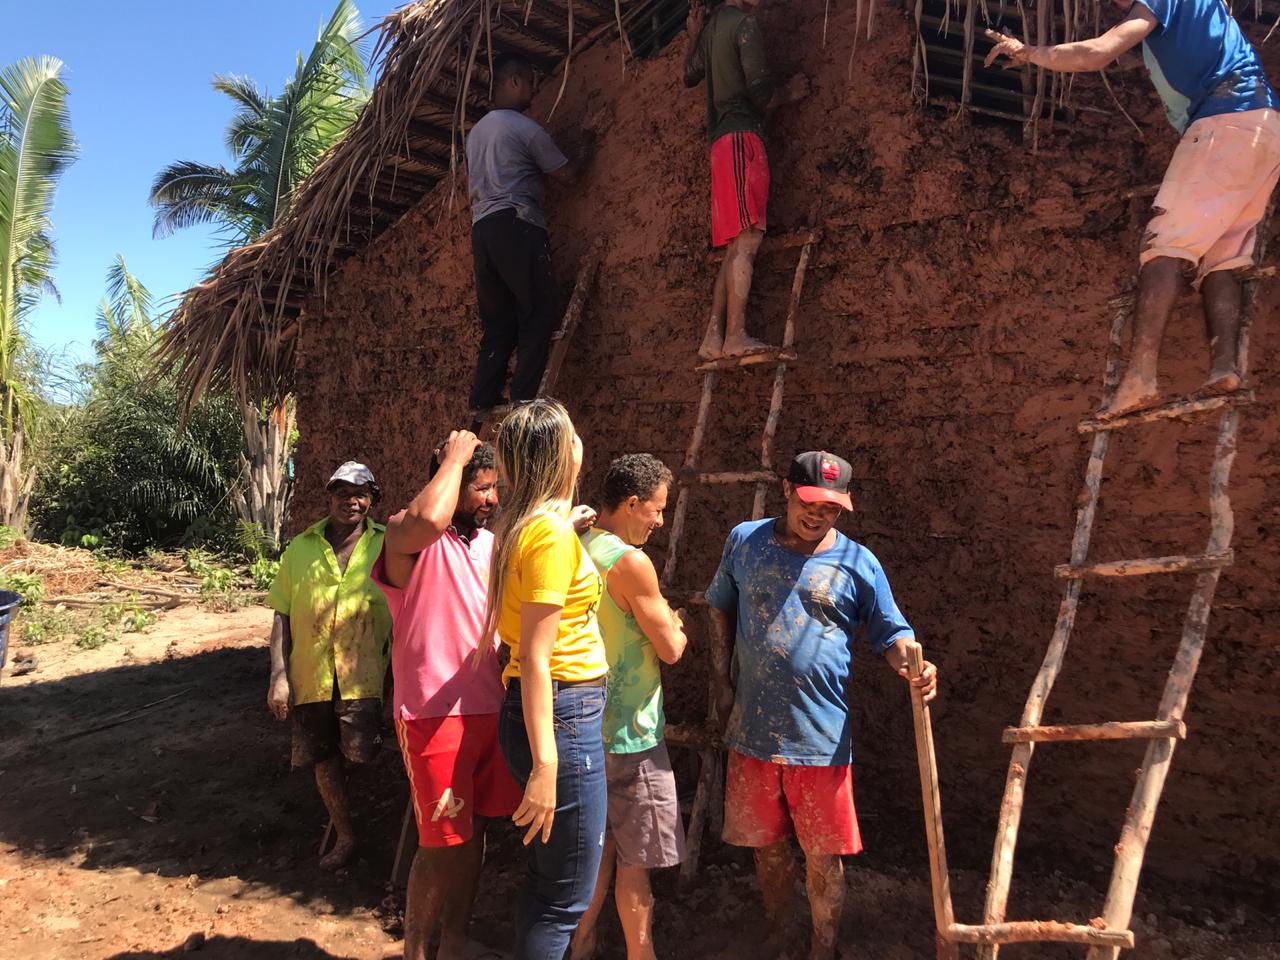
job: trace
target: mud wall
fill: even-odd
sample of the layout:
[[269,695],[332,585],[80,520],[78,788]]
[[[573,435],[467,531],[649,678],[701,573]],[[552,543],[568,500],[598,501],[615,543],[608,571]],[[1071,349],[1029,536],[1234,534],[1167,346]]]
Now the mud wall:
[[[1125,192],[1158,182],[1174,142],[1136,56],[1110,72],[1117,95],[1143,132],[1137,136],[1095,78],[1079,78],[1078,101],[1095,109],[1045,132],[1034,155],[1015,126],[962,120],[909,106],[911,32],[905,15],[886,9],[850,64],[853,4],[833,4],[825,48],[820,0],[794,0],[762,14],[778,78],[802,69],[813,83],[810,98],[771,120],[771,230],[821,225],[825,233],[809,272],[777,448],[780,466],[794,449],[830,448],[854,463],[858,508],[841,526],[881,556],[901,605],[943,673],[943,695],[934,713],[950,844],[956,861],[984,870],[1008,757],[999,732],[1016,719],[1051,632],[1060,594],[1051,569],[1066,559],[1087,446],[1072,429],[1098,402],[1111,297],[1128,285],[1149,201]],[[574,191],[552,190],[548,206],[557,269],[567,293],[580,255],[596,236],[605,240],[604,266],[556,391],[570,407],[586,446],[585,493],[612,456],[645,449],[678,466],[692,426],[701,380],[692,368],[711,292],[702,93],[680,85],[683,38],[654,60],[622,66],[612,44],[577,58],[551,129],[566,147],[597,141],[588,176]],[[311,307],[300,341],[298,484],[293,523],[304,526],[321,510],[320,486],[334,464],[352,457],[371,463],[394,510],[422,485],[431,444],[466,417],[466,390],[478,335],[463,192],[441,188],[341,272]],[[1280,731],[1273,679],[1280,661],[1275,629],[1280,446],[1272,285],[1261,304],[1252,353],[1259,403],[1246,412],[1233,479],[1238,563],[1223,576],[1207,649],[1148,858],[1149,878],[1265,890],[1276,881],[1280,836],[1275,789]],[[1190,578],[1173,577],[1090,590],[1046,723],[1152,718],[1179,633]],[[1200,551],[1205,537],[1210,420],[1125,433],[1113,444],[1092,556],[1100,559]],[[1104,883],[1142,745],[1042,746],[1033,765],[1019,857]],[[924,863],[908,703],[900,680],[866,656],[854,690],[859,801],[869,845]],[[772,368],[724,376],[704,469],[755,467]],[[727,530],[750,513],[750,492],[718,489],[694,497],[679,586],[699,590],[711,576]],[[1170,326],[1164,372],[1169,389],[1191,389],[1206,358],[1195,303],[1188,301]],[[759,336],[778,339],[795,252],[762,258],[750,322]],[[666,678],[677,720],[702,712],[704,664],[696,646]],[[545,117],[555,90],[544,91],[533,113]]]

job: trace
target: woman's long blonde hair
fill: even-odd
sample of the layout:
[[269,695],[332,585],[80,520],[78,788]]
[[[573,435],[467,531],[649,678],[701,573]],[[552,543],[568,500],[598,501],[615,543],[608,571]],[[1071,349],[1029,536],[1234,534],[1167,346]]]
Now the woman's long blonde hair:
[[505,485],[501,512],[495,526],[485,623],[481,637],[491,637],[496,628],[502,606],[503,592],[516,546],[527,523],[538,513],[551,512],[568,519],[577,476],[574,461],[575,430],[565,406],[553,399],[539,398],[515,408],[501,423],[493,439],[496,465],[500,479]]

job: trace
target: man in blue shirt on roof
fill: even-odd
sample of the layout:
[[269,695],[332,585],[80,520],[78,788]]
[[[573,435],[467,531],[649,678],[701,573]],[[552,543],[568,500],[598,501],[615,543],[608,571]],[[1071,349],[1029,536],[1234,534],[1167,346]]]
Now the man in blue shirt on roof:
[[1210,349],[1210,370],[1201,395],[1228,393],[1242,386],[1237,347],[1243,300],[1238,272],[1252,265],[1256,231],[1280,172],[1280,101],[1266,77],[1256,52],[1222,0],[1126,0],[1127,12],[1119,24],[1095,39],[1049,46],[1029,46],[1012,37],[985,31],[995,44],[985,61],[988,66],[999,56],[1063,72],[1098,71],[1141,41],[1144,59],[1171,122],[1182,136],[1153,205],[1155,212],[1143,240],[1132,357],[1113,400],[1097,416],[1108,420],[1158,402],[1157,361],[1164,330],[1185,274],[1201,289]]
[[[782,957],[791,946],[788,922],[796,869],[789,838],[794,833],[806,858],[806,881],[812,916],[811,960],[832,960],[845,887],[841,856],[862,851],[853,798],[850,699],[853,650],[860,624],[871,648],[906,678],[908,645],[914,634],[896,605],[882,566],[872,553],[833,528],[843,510],[851,510],[849,463],[823,450],[798,454],[784,483],[787,508],[783,517],[741,523],[729,535],[719,568],[706,592],[713,632],[713,671],[719,687],[715,716],[727,725],[725,739],[729,754],[725,791],[724,840],[754,849],[758,879],[772,931],[765,953]],[[936,667],[927,663],[921,677],[911,681],[929,701],[936,694]]]

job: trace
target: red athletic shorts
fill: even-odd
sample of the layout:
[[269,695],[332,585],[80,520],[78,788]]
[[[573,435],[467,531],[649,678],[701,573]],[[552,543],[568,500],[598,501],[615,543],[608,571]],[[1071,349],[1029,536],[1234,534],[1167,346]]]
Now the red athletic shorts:
[[524,792],[507,770],[497,739],[498,713],[405,720],[397,717],[395,727],[411,789],[420,847],[439,847],[461,844],[473,837],[473,817],[506,817],[515,812]]
[[712,243],[717,248],[724,246],[746,229],[754,227],[765,231],[767,223],[766,213],[770,179],[768,160],[763,140],[756,134],[749,132],[734,132],[719,137],[710,145],[711,175]]
[[812,766],[786,765],[762,761],[730,750],[726,776],[724,841],[738,846],[757,847],[769,846],[795,834],[803,851],[815,854],[857,854],[863,850],[854,802],[851,766]]

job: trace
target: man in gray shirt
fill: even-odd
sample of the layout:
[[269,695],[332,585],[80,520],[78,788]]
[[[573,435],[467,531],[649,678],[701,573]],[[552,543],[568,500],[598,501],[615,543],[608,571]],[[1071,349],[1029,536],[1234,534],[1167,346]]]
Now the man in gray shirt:
[[537,396],[558,314],[558,294],[551,266],[549,241],[542,206],[542,174],[572,183],[578,172],[539,123],[523,114],[534,98],[534,70],[529,61],[517,55],[503,55],[494,62],[492,107],[466,137],[467,168],[473,220],[472,245],[482,338],[469,403],[479,422],[494,407],[502,405],[507,366],[513,351],[518,355],[510,386],[510,401],[515,404]]

